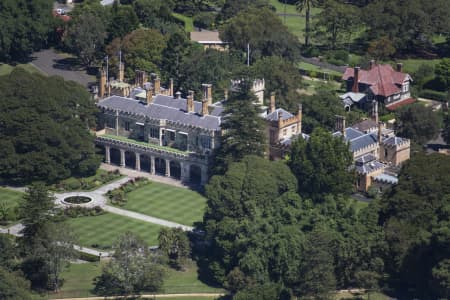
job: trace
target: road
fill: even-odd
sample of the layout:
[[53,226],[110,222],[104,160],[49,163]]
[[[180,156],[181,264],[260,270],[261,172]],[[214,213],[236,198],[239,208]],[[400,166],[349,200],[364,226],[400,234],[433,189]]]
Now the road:
[[94,76],[88,75],[84,69],[75,69],[72,64],[74,60],[69,57],[56,53],[54,49],[47,49],[36,52],[32,55],[33,59],[31,63],[33,65],[44,73],[51,76],[54,75],[60,76],[67,80],[71,80],[76,82],[86,87],[87,87],[91,84],[96,82],[96,77]]

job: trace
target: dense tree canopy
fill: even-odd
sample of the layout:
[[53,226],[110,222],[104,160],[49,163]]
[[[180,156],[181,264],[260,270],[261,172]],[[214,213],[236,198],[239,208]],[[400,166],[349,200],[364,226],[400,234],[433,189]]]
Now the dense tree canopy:
[[412,295],[407,298],[419,298],[428,299],[447,298],[449,294],[450,278],[448,270],[448,262],[450,258],[450,187],[448,183],[450,179],[450,157],[438,154],[425,155],[419,154],[411,158],[402,169],[399,178],[399,184],[393,188],[381,201],[381,219],[386,231],[386,239],[389,246],[386,256],[386,264],[394,286],[400,289],[412,291]]
[[428,141],[438,136],[441,125],[441,120],[439,115],[433,111],[431,107],[426,107],[417,103],[416,105],[411,105],[399,110],[397,113],[397,118],[396,127],[398,135],[402,137],[409,138],[419,144],[424,144]]
[[61,77],[45,77],[41,75],[29,73],[17,67],[10,75],[1,77],[0,84],[0,136],[0,177],[3,181],[23,183],[39,180],[51,182],[74,175],[85,175],[94,173],[99,164],[99,160],[95,155],[95,150],[92,136],[88,133],[88,128],[94,125],[94,105],[85,89],[74,82],[65,82]]
[[50,35],[53,30],[54,20],[51,13],[53,5],[53,1],[49,0],[37,0],[33,1],[21,0],[2,0],[0,3],[0,61],[9,63],[10,62],[25,61],[33,51],[38,50],[45,46]]
[[348,170],[352,163],[352,155],[347,144],[343,141],[342,137],[334,137],[324,129],[316,128],[312,133],[308,141],[300,138],[293,143],[289,160],[289,166],[298,179],[299,189],[300,194],[314,198],[317,201],[321,201],[323,195],[330,194],[349,193],[352,189],[352,185],[354,181],[353,173]]
[[241,160],[248,155],[254,155],[262,157],[267,149],[267,139],[264,125],[264,121],[259,115],[258,106],[252,104],[256,98],[250,88],[253,80],[247,79],[241,81],[236,90],[232,92],[227,102],[225,102],[224,115],[222,126],[224,133],[221,137],[221,146],[217,151],[215,156],[214,173],[223,174],[227,169],[230,163]]
[[7,270],[0,266],[0,299],[7,300],[31,300],[36,298],[29,292],[30,284],[19,275]]
[[300,48],[298,38],[294,36],[282,22],[280,18],[275,13],[268,9],[261,9],[253,8],[241,11],[227,22],[223,27],[220,34],[222,40],[229,42],[232,48],[247,52],[248,44],[250,48],[250,56],[252,62],[260,57],[277,55],[289,60],[294,60],[298,58]]

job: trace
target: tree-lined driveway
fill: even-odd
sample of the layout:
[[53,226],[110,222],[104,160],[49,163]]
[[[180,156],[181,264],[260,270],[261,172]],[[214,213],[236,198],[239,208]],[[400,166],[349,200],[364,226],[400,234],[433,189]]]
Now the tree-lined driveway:
[[64,55],[56,53],[54,49],[46,49],[35,53],[32,56],[34,60],[30,63],[41,71],[49,76],[56,75],[63,77],[66,80],[71,80],[76,82],[86,87],[87,87],[96,82],[96,77],[91,75],[87,74],[85,69],[79,67],[75,64],[74,59]]

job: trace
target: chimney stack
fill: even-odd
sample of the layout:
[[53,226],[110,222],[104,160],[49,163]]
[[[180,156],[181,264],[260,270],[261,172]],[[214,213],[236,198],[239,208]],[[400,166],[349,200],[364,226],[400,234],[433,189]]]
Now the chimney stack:
[[370,59],[369,65],[370,67],[369,68],[370,70],[373,69],[374,65],[375,67],[375,61],[373,58],[371,61]]
[[398,63],[397,62],[396,67],[397,72],[402,72],[403,64],[402,63]]
[[355,67],[354,70],[354,74],[353,83],[352,92],[357,93],[359,93],[359,75],[360,67]]
[[204,116],[208,115],[209,113],[208,106],[208,102],[207,100],[203,100],[202,102],[202,106],[201,115]]
[[372,118],[377,124],[379,120],[378,115],[378,102],[377,100],[373,100],[372,103]]
[[169,96],[173,97],[174,95],[174,85],[173,78],[170,78],[169,89]]
[[228,90],[226,87],[224,90],[224,100],[228,100]]
[[152,91],[149,87],[147,90],[146,88],[146,103],[147,105],[151,104],[153,99]]
[[147,76],[145,71],[136,70],[135,73],[135,82],[136,86],[143,87],[144,83],[148,82],[147,81]]
[[340,131],[345,138],[346,135],[345,129],[346,127],[346,120],[344,116],[336,115],[336,121],[335,130]]
[[212,85],[210,84],[202,84],[203,92],[203,100],[206,100],[208,103],[208,105],[212,105]]
[[189,95],[187,97],[187,106],[186,111],[189,113],[194,112],[194,93],[193,91],[189,91]]
[[302,131],[302,105],[301,102],[298,106],[297,118],[299,123],[298,128],[298,133],[301,133]]
[[122,62],[120,63],[119,64],[119,71],[118,78],[119,82],[123,82],[124,80],[124,63]]
[[106,78],[106,71],[102,68],[100,72],[100,76],[98,92],[98,96],[101,98],[103,98],[105,96]]
[[282,111],[278,111],[278,128],[281,129],[282,125]]
[[382,130],[383,122],[378,122],[378,132],[377,136],[378,140],[378,143],[381,144],[382,140]]
[[181,99],[181,92],[179,91],[177,92],[176,93],[176,99]]
[[274,112],[276,108],[275,99],[275,92],[272,92],[270,98],[270,102],[269,113],[273,113]]
[[156,75],[156,76],[153,83],[154,89],[154,94],[156,95],[160,94],[160,79],[158,75]]

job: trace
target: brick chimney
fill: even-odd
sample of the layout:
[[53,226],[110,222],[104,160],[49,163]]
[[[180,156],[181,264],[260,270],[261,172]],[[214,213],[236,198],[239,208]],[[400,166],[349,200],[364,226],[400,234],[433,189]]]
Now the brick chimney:
[[143,87],[144,83],[148,82],[147,81],[147,75],[145,71],[136,70],[135,73],[135,82],[136,86]]
[[297,116],[298,124],[298,133],[301,133],[302,131],[302,106],[301,102],[298,106]]
[[273,113],[274,112],[276,108],[275,97],[275,92],[272,92],[270,98],[270,100],[269,113]]
[[146,103],[147,105],[151,104],[153,99],[152,91],[149,87],[147,90],[146,88]]
[[98,91],[98,95],[101,99],[102,98],[105,96],[106,78],[106,71],[102,68],[100,72],[99,86]]
[[282,125],[282,111],[278,111],[278,128],[281,129]]
[[378,112],[378,102],[377,100],[373,100],[372,103],[372,118],[377,124],[378,122],[378,117],[379,119]]
[[174,85],[173,78],[170,78],[169,87],[169,96],[173,97],[174,95]]
[[159,75],[158,77],[157,74],[153,82],[154,90],[154,94],[156,95],[160,94],[160,88],[161,90],[160,81]]
[[204,116],[208,115],[209,113],[208,106],[208,102],[207,100],[203,100],[202,102],[202,106],[201,115]]
[[123,82],[124,80],[124,63],[122,62],[123,63],[119,63],[119,69],[118,78],[119,82]]
[[189,113],[194,112],[194,93],[193,91],[189,91],[189,95],[187,97],[187,104],[186,111]]
[[212,85],[210,84],[202,84],[203,94],[203,100],[206,100],[208,103],[208,105],[212,105]]
[[398,72],[402,72],[403,70],[402,71],[403,67],[403,64],[401,63],[397,63],[396,66],[396,71]]
[[369,70],[373,69],[373,68],[375,65],[375,61],[373,58],[371,61],[370,59],[369,66]]
[[359,75],[360,67],[355,67],[354,70],[354,74],[353,83],[352,92],[357,93],[359,93]]

